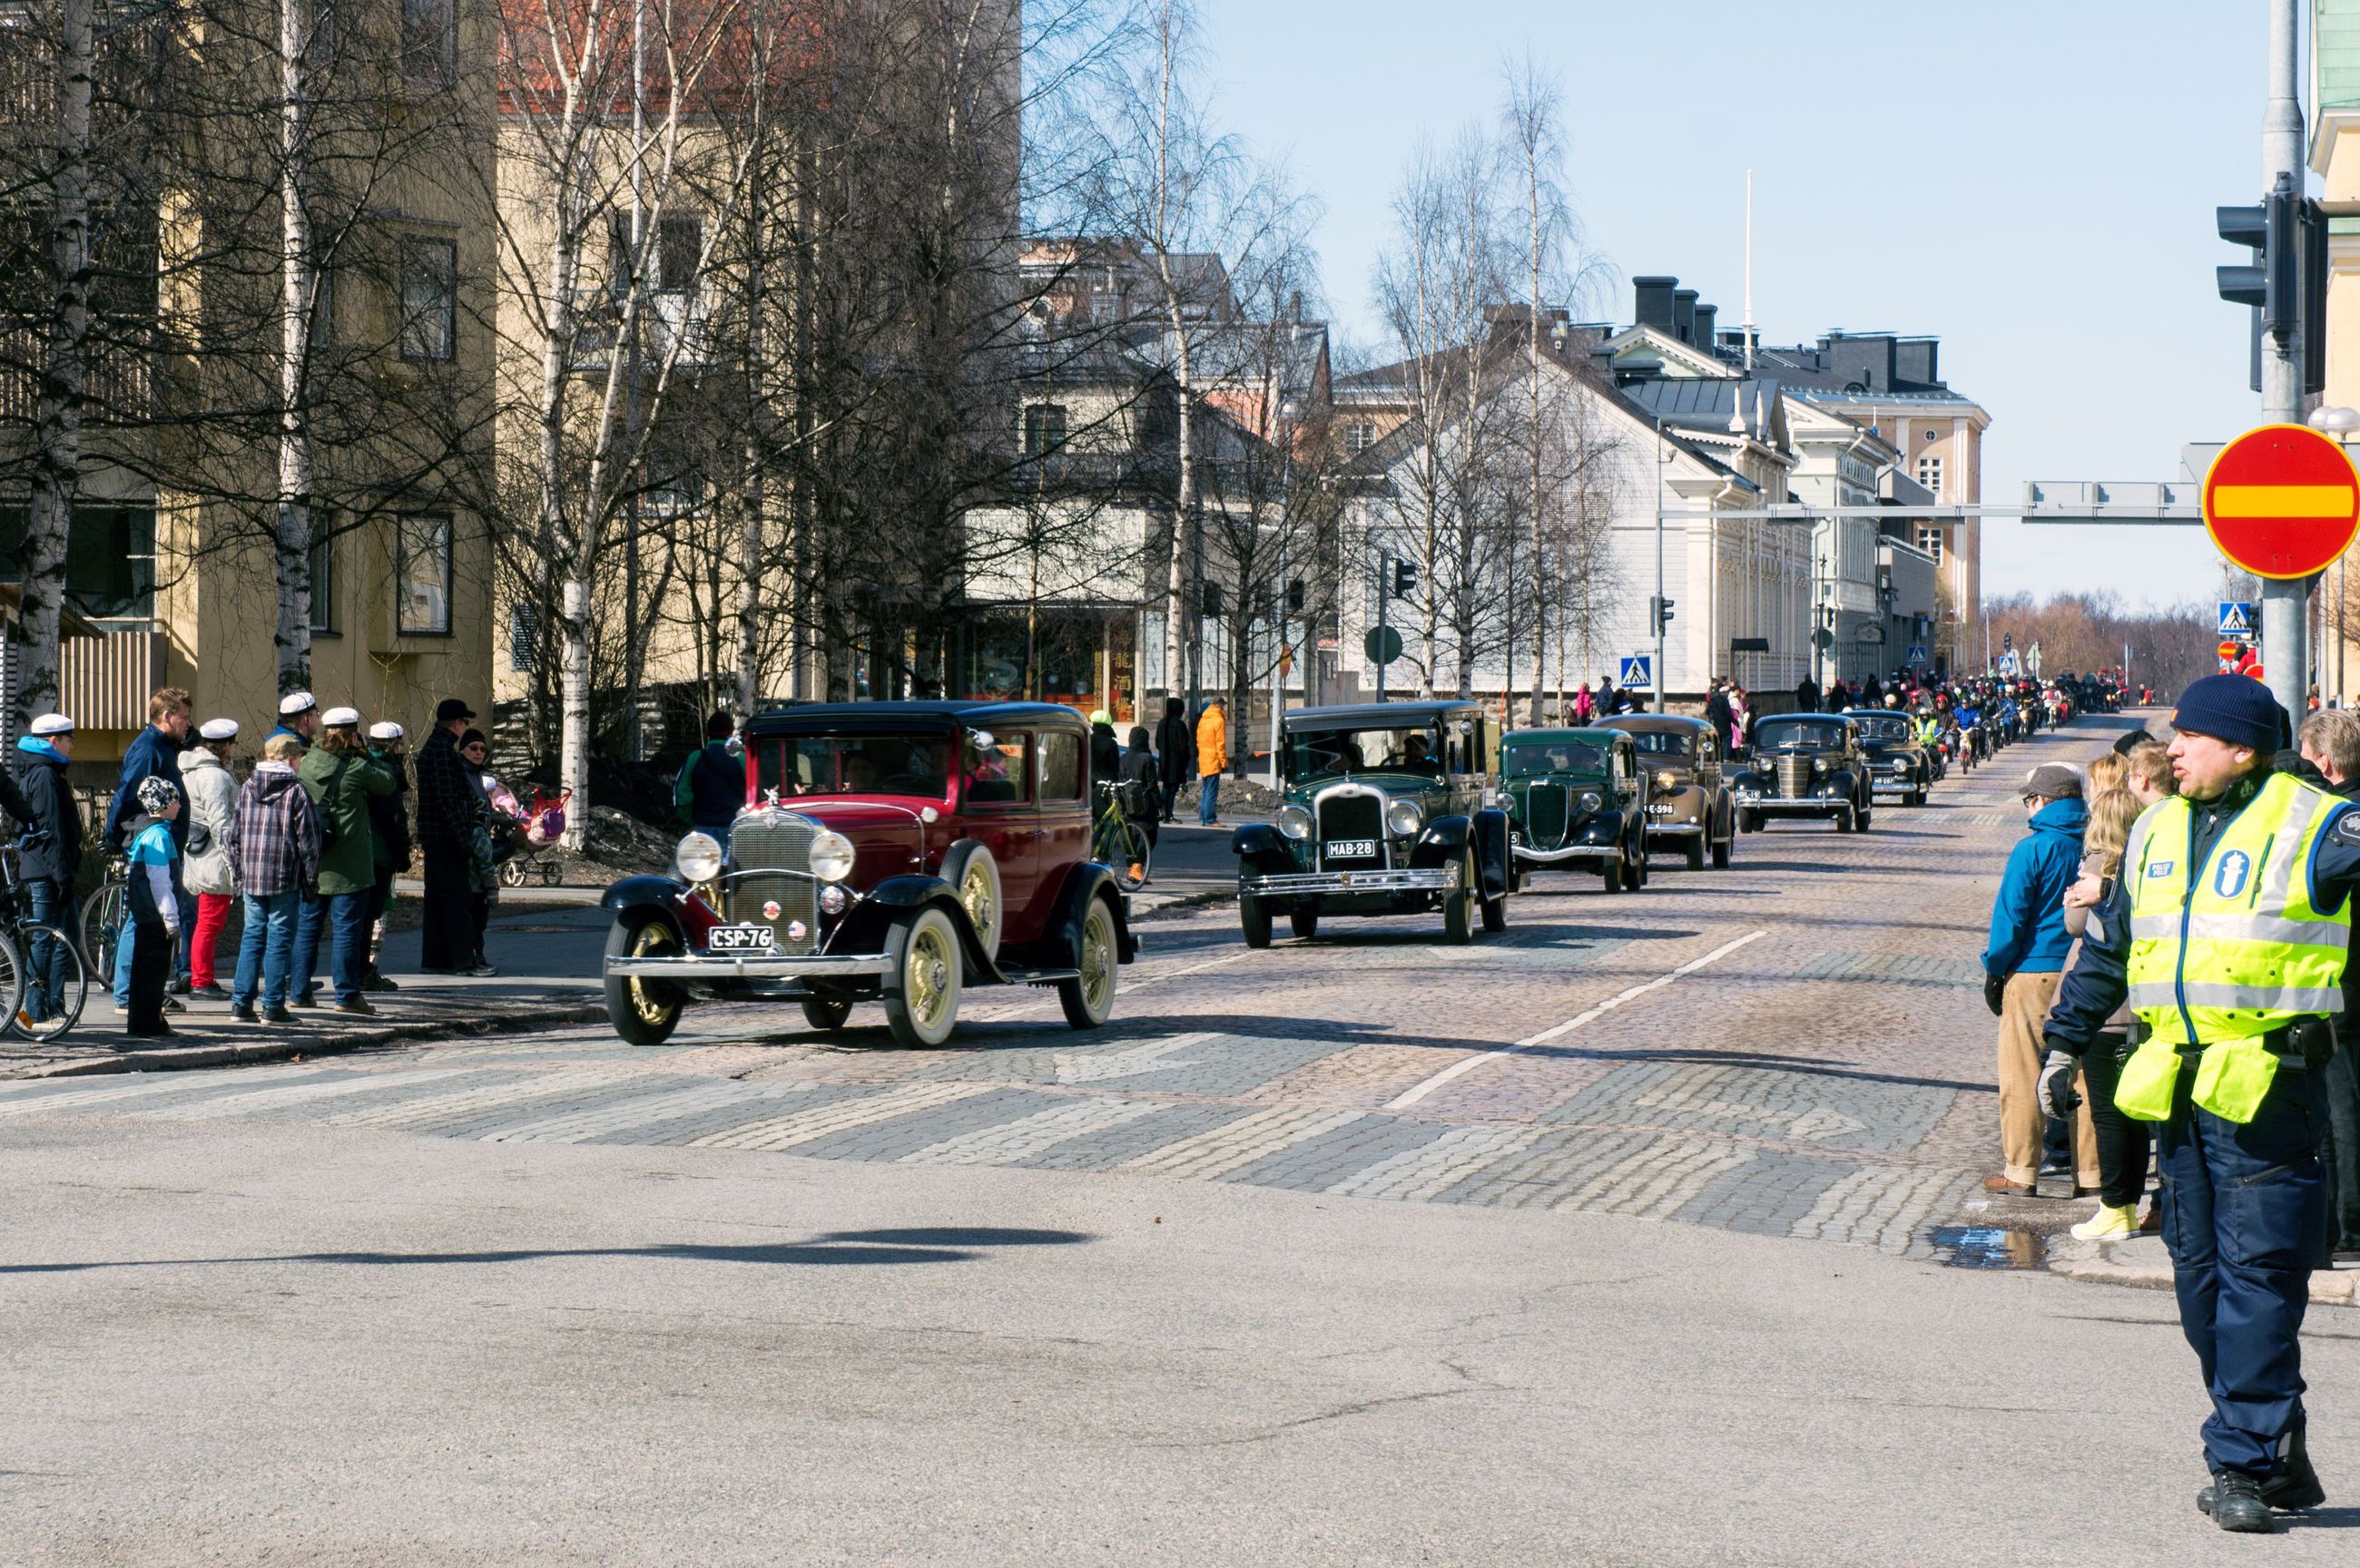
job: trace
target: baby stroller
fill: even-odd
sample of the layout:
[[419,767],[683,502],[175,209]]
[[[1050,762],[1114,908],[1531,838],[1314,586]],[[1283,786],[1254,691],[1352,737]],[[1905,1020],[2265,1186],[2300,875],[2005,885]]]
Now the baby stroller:
[[502,883],[508,887],[555,886],[563,868],[553,857],[543,857],[541,852],[556,842],[564,831],[570,790],[549,796],[535,786],[528,786],[529,794],[522,800],[504,789],[494,797],[488,812],[493,862]]

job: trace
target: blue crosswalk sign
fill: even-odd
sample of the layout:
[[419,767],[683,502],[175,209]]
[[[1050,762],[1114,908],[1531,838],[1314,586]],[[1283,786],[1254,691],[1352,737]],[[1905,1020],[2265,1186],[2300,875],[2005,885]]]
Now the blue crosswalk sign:
[[1923,666],[1927,661],[1926,648],[1921,645],[1909,645],[1905,664],[1911,667]]
[[2256,609],[2253,602],[2216,602],[2218,612],[2217,636],[2223,637],[2245,638],[2253,635]]
[[1624,689],[1652,689],[1651,659],[1644,655],[1621,659],[1618,684]]

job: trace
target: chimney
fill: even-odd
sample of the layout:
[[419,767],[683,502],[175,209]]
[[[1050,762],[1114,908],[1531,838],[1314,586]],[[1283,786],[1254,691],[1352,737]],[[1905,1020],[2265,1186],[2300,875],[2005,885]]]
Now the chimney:
[[1683,343],[1694,343],[1694,310],[1699,291],[1692,289],[1675,289],[1673,296],[1672,332]]
[[1291,319],[1299,324],[1303,320],[1303,296],[1300,290],[1292,291],[1290,298]]
[[1644,276],[1633,278],[1635,324],[1669,332],[1673,328],[1674,292],[1677,285],[1677,278],[1670,276]]
[[1710,304],[1699,303],[1693,309],[1693,335],[1691,341],[1699,348],[1710,352],[1716,344],[1715,325],[1718,307]]

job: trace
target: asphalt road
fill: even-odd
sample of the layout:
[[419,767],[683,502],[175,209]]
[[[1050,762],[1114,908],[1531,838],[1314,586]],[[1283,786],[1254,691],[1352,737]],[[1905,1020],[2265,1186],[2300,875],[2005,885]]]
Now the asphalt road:
[[951,1048],[903,1053],[868,1015],[827,1036],[773,1008],[706,1009],[666,1049],[634,1051],[593,1029],[257,1069],[0,1086],[0,1563],[1959,1563],[2347,1562],[2360,1505],[2360,1313],[2317,1308],[2306,1340],[2314,1444],[2335,1506],[2272,1543],[2223,1539],[2191,1509],[2203,1399],[2164,1296],[1955,1262],[2006,1262],[2087,1204],[1989,1205],[1991,1032],[1972,974],[2023,767],[2093,752],[2115,733],[2103,721],[2023,749],[1860,837],[1793,825],[1743,839],[1728,873],[1672,871],[1622,898],[1568,877],[1514,901],[1508,934],[1452,950],[1424,920],[1332,923],[1317,941],[1248,953],[1225,907],[1153,923],[1109,1029],[1076,1035],[1040,995],[977,993]]

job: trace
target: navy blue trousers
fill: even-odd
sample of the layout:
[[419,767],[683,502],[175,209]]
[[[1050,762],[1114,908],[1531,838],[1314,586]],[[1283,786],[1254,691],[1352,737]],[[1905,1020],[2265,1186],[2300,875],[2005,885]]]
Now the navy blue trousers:
[[2181,1072],[2172,1116],[2158,1127],[2158,1166],[2162,1183],[2163,1235],[2175,1266],[2175,1286],[2184,1335],[2197,1354],[2214,1409],[2201,1431],[2209,1467],[2267,1477],[2278,1468],[2283,1440],[2301,1416],[2303,1390],[2299,1335],[2306,1310],[2311,1272],[2325,1257],[2328,1181],[2319,1151],[2326,1123],[2318,1073],[2281,1070],[2250,1124],[2232,1124],[2191,1104],[2193,1071]]

